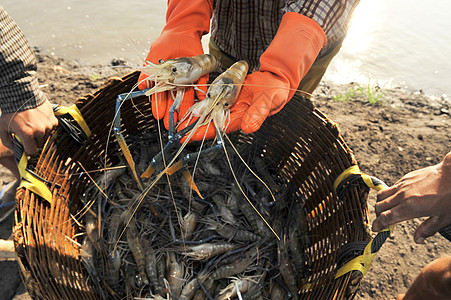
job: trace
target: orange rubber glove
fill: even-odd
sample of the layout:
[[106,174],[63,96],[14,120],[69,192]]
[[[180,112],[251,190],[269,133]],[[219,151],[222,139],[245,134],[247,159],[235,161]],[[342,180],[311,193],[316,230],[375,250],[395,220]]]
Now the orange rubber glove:
[[[201,39],[203,35],[209,33],[210,24],[210,20],[212,16],[212,0],[191,0],[187,1],[177,0],[168,0],[168,7],[166,17],[166,24],[160,35],[152,44],[146,60],[155,63],[159,63],[160,59],[166,60],[171,58],[188,57],[203,54]],[[170,91],[152,95],[152,111],[155,118],[159,120],[164,117],[164,122],[167,129],[169,109],[173,102]],[[185,95],[180,110],[180,115],[183,116],[188,108],[194,104],[194,92],[193,88],[189,88],[185,91]],[[153,85],[144,79],[149,76],[141,73],[138,82],[138,89],[150,88]],[[197,83],[206,88],[206,84],[208,80],[208,75],[201,77]],[[204,97],[204,93],[199,93],[197,97]]]
[[[326,35],[317,22],[303,15],[293,12],[287,12],[283,17],[275,37],[267,49],[260,58],[260,70],[247,76],[237,100],[231,109],[230,122],[225,132],[229,133],[240,129],[247,134],[257,131],[267,117],[280,111],[283,107],[293,96],[301,80],[312,66],[320,51],[326,45]],[[205,137],[209,139],[215,137],[216,132],[213,125],[209,126],[207,131],[207,124],[197,130],[191,139],[198,141]]]

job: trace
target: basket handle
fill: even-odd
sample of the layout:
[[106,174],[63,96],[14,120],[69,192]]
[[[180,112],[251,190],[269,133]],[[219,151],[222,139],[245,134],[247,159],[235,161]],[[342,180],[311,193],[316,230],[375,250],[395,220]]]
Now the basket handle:
[[18,167],[19,172],[21,177],[21,181],[19,187],[25,187],[46,200],[50,203],[52,203],[52,194],[48,187],[44,183],[43,178],[39,176],[28,168],[28,157],[25,152],[22,143],[20,139],[17,135],[13,135],[13,149],[15,161]]
[[[49,183],[49,182],[28,168],[28,157],[25,152],[21,140],[17,135],[13,135],[13,146],[14,158],[19,170],[21,181],[19,187],[25,187],[41,197],[50,203],[52,202],[52,194],[51,192],[45,183]],[[75,104],[69,107],[65,107],[54,104],[52,106],[59,123],[74,140],[82,145],[91,134],[90,130],[77,107]],[[81,130],[73,123],[76,122],[81,129]]]
[[[352,242],[344,246],[337,257],[337,264],[339,267],[335,276],[337,278],[347,273],[355,270],[360,271],[364,276],[368,271],[372,261],[375,256],[392,232],[395,225],[391,225],[378,232],[376,236],[369,242],[364,241]],[[375,177],[362,173],[357,165],[353,165],[337,177],[334,183],[334,187],[338,194],[340,194],[340,190],[346,187],[351,181],[358,181],[360,185],[362,182],[369,188],[379,191],[387,188],[388,186],[382,181]],[[351,260],[344,263],[342,262],[349,253],[362,253]]]

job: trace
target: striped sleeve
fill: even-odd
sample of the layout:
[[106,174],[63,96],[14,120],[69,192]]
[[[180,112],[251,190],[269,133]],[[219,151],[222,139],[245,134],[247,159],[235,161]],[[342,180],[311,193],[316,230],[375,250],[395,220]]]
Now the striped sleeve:
[[37,60],[24,35],[12,18],[8,15],[4,9],[0,5],[0,108],[2,113],[11,113],[34,108],[42,104],[46,99],[45,95],[40,91],[36,75],[37,67]]

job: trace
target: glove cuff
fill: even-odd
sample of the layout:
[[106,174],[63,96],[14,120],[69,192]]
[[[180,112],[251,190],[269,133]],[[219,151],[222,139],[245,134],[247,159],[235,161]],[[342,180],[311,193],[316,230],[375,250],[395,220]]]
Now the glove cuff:
[[316,59],[322,47],[324,47],[327,41],[326,35],[318,23],[311,19],[298,13],[292,12],[287,12],[283,17],[276,35],[270,45],[260,58],[260,71],[265,72],[270,72],[278,76],[285,82],[286,82],[291,90],[289,94],[289,100],[293,95],[300,82]]
[[168,7],[166,17],[166,25],[161,33],[175,31],[176,34],[185,35],[191,35],[200,39],[209,32],[210,26],[210,21],[213,11],[212,0],[190,0],[186,1],[182,0],[168,0]]
[[155,63],[159,63],[159,59],[163,59],[194,56],[204,53],[201,41],[202,35],[208,33],[210,24],[210,19],[212,15],[212,4],[210,0],[191,0],[187,1],[177,0],[168,0],[168,8],[166,16],[166,24],[160,35],[152,44],[146,60]]

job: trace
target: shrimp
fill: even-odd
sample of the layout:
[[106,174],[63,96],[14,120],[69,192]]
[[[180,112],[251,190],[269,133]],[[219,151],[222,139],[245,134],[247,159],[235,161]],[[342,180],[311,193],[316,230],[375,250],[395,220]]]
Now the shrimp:
[[144,248],[143,248],[140,237],[138,235],[138,231],[136,227],[135,221],[133,218],[129,225],[126,229],[126,236],[128,245],[132,253],[138,268],[139,274],[139,282],[145,285],[149,284],[148,278],[146,272],[146,265]]
[[193,298],[201,283],[205,282],[207,279],[209,274],[207,272],[203,271],[197,276],[198,277],[192,279],[183,287],[179,300],[189,300]]
[[189,256],[194,259],[197,260],[205,260],[209,259],[214,256],[224,253],[233,249],[236,248],[236,245],[228,243],[222,242],[224,243],[206,243],[199,245],[189,247],[189,251],[182,253],[185,255]]
[[96,248],[98,250],[102,249],[101,245],[102,241],[99,231],[97,220],[94,216],[89,213],[88,213],[84,216],[86,232],[88,237],[92,243]]
[[182,232],[182,237],[185,239],[189,240],[194,232],[195,229],[198,221],[198,215],[192,211],[189,211],[183,218],[181,221]]
[[279,265],[280,265],[279,270],[283,280],[287,287],[291,295],[291,296],[296,295],[298,291],[297,288],[297,284],[294,272],[293,267],[289,259],[287,248],[285,241],[279,241],[278,249]]
[[121,256],[118,250],[116,249],[107,257],[108,259],[108,283],[110,286],[114,291],[118,291],[119,288],[120,274]]
[[155,82],[154,86],[146,92],[146,96],[156,93],[177,89],[179,85],[191,84],[204,75],[219,70],[220,64],[214,55],[207,54],[203,54],[191,57],[184,57],[173,59],[169,59],[158,64],[147,62],[147,65],[141,68],[141,71],[145,74],[150,76],[146,80]]
[[126,168],[122,165],[118,165],[118,166],[105,170],[97,179],[93,184],[88,187],[85,192],[86,196],[86,197],[90,194],[92,193],[93,197],[93,198],[98,196],[100,194],[104,194],[105,196],[105,191],[122,175],[125,173]]
[[243,255],[236,260],[229,264],[224,265],[215,270],[210,276],[211,278],[215,280],[229,277],[243,272],[253,263],[256,258],[258,254],[257,250],[254,248],[252,248]]
[[238,278],[234,279],[231,283],[222,290],[220,292],[219,296],[214,299],[219,300],[226,300],[231,299],[234,297],[236,297],[242,293],[248,292],[251,288],[253,286],[257,284],[257,281],[250,277],[246,277],[242,278]]
[[155,288],[156,293],[161,295],[165,297],[168,291],[165,285],[166,262],[162,254],[157,260],[156,264],[158,284]]
[[97,253],[93,244],[91,240],[87,237],[85,237],[82,243],[80,250],[80,256],[87,272],[90,277],[91,282],[93,283],[96,290],[99,295],[103,299],[107,298],[105,291],[102,287],[100,280],[99,274],[97,271],[96,261],[97,257]]
[[251,202],[244,201],[243,197],[239,197],[240,193],[241,193],[237,186],[235,185],[231,193],[235,193],[237,198],[240,202],[240,209],[244,216],[251,226],[253,231],[261,237],[269,236],[270,232],[267,226],[259,216],[261,215],[255,206],[253,207]]
[[222,131],[224,130],[226,120],[230,118],[230,107],[232,107],[236,100],[248,71],[248,65],[246,61],[240,60],[232,65],[231,67],[217,77],[212,83],[207,92],[207,96],[204,100],[196,103],[188,110],[186,115],[182,118],[181,122],[183,122],[186,118],[199,117],[198,125],[209,124],[212,120],[217,130]]
[[230,224],[235,224],[237,223],[237,219],[236,219],[234,214],[230,208],[225,204],[225,199],[224,195],[216,194],[212,196],[213,203],[214,202],[219,209],[219,214],[224,222]]
[[143,246],[145,253],[145,265],[146,273],[150,282],[150,285],[154,287],[155,290],[157,290],[159,285],[158,284],[157,262],[155,252],[148,240],[144,239],[143,242]]
[[237,242],[252,242],[256,241],[260,239],[260,237],[252,232],[237,228],[231,225],[224,223],[219,223],[212,220],[207,220],[206,222],[209,226],[209,228],[214,230],[220,235],[228,240],[233,240]]
[[180,294],[182,290],[182,286],[185,280],[183,278],[184,269],[183,264],[179,263],[177,260],[175,253],[171,252],[167,254],[167,258],[168,276],[167,274],[169,284],[171,297],[175,300],[179,299]]
[[287,297],[285,290],[281,285],[276,282],[274,282],[271,288],[271,300],[275,300],[286,299]]

